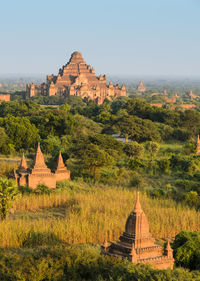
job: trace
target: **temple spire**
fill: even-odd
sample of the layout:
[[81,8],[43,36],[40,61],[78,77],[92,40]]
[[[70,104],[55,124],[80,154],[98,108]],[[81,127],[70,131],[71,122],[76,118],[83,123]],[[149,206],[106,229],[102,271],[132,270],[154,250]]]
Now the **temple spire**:
[[103,247],[104,245],[104,251],[106,252],[109,245],[108,244],[106,236],[104,242],[104,243]]
[[169,258],[173,258],[173,251],[170,245],[169,239],[168,238],[167,244],[165,250],[165,255],[169,257]]
[[20,164],[19,169],[20,170],[27,170],[28,167],[27,164],[24,154],[24,152],[23,152]]
[[57,167],[55,173],[65,172],[68,171],[66,166],[65,166],[61,152],[59,152],[58,160],[57,163]]
[[65,167],[63,160],[63,158],[61,152],[59,152],[58,160],[57,169]]
[[37,152],[36,150],[35,159],[34,166],[32,172],[33,173],[38,172],[42,173],[40,172],[47,173],[51,173],[51,170],[47,168],[46,164],[45,163],[43,154],[40,147],[40,143],[38,143]]
[[139,196],[139,192],[137,192],[136,199],[136,201],[135,206],[133,211],[134,213],[141,212],[142,212],[142,209],[140,203]]
[[131,253],[130,254],[131,258],[131,262],[133,263],[137,263],[137,255],[135,249],[135,245],[136,244],[132,243]]

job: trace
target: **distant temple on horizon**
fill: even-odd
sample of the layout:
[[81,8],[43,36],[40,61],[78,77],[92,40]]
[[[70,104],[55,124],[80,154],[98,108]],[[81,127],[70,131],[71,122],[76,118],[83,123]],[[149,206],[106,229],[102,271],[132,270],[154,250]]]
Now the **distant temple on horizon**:
[[120,88],[120,84],[114,85],[110,82],[108,86],[105,75],[96,76],[94,68],[86,64],[82,57],[82,54],[79,52],[73,52],[68,63],[58,70],[60,71],[57,76],[53,75],[47,75],[46,82],[39,85],[31,84],[27,84],[26,89],[26,98],[30,98],[36,96],[59,96],[63,97],[72,95],[75,96],[79,96],[82,98],[94,100],[99,104],[103,103],[104,99],[110,99],[115,98],[121,96],[126,96],[126,88],[123,84]]
[[141,79],[139,83],[139,84],[136,89],[137,91],[141,92],[145,92],[146,91],[146,87],[143,85],[143,81]]
[[139,197],[139,193],[137,193],[137,197],[136,202],[134,209],[129,216],[126,222],[125,231],[119,238],[120,241],[108,244],[107,239],[101,249],[102,254],[111,256],[116,257],[120,257],[125,258],[134,263],[141,263],[145,264],[148,263],[155,267],[159,269],[173,268],[174,261],[173,256],[173,251],[168,240],[165,250],[162,246],[155,244],[155,240],[152,236],[149,231],[149,226],[147,218],[142,209],[140,204]]
[[35,189],[39,184],[44,184],[48,186],[50,188],[56,188],[56,182],[59,181],[66,180],[70,180],[70,172],[66,167],[64,164],[63,159],[61,153],[59,153],[57,164],[57,167],[54,174],[48,167],[47,167],[45,163],[43,154],[40,147],[40,145],[38,142],[38,147],[35,156],[34,164],[32,169],[28,167],[25,157],[23,152],[22,158],[20,164],[18,168],[14,173],[15,173],[15,178],[17,182],[18,186],[25,186],[30,187]]

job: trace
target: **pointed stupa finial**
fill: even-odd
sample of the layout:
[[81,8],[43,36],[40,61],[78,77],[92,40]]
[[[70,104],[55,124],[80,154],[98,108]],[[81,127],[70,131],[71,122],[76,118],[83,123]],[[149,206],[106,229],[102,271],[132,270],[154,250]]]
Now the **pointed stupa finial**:
[[55,173],[58,173],[63,172],[61,173],[66,172],[70,172],[66,169],[68,168],[65,166],[61,152],[60,150],[57,162],[57,167]]
[[199,138],[199,134],[198,133],[197,140],[197,144],[199,144],[200,140]]
[[42,152],[40,147],[40,143],[38,142],[37,150],[35,155],[35,159],[34,166],[32,170],[32,173],[38,172],[49,173],[51,172],[50,169],[48,169],[45,163],[44,156]]
[[135,244],[133,243],[132,242],[132,246],[131,253],[129,253],[133,256],[137,255],[136,254],[135,248]]
[[169,239],[168,238],[167,243],[165,250],[165,255],[166,255],[171,258],[173,258],[173,249],[171,248]]
[[135,244],[133,242],[132,244],[131,253],[130,254],[131,258],[131,262],[133,263],[137,263],[137,256],[135,248]]
[[136,199],[135,208],[134,206],[134,210],[135,214],[137,212],[142,212],[142,209],[140,203],[139,196],[139,192],[137,192]]
[[167,243],[166,249],[168,250],[172,250],[171,249],[170,243],[168,238]]
[[106,252],[108,247],[107,237],[105,235],[104,245],[103,243],[104,249],[105,253]]
[[28,168],[26,160],[24,154],[24,152],[23,152],[20,164],[19,169],[22,170],[20,169],[26,170]]
[[58,158],[58,162],[57,169],[60,168],[66,167],[65,166],[63,160],[63,158],[60,150]]

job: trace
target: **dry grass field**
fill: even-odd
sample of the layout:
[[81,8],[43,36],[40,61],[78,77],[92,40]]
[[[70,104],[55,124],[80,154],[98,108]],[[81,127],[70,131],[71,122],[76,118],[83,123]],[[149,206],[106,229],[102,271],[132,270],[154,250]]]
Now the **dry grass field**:
[[[135,190],[131,190],[100,185],[96,186],[89,186],[85,184],[71,181],[65,190],[57,190],[49,195],[26,195],[18,199],[14,204],[12,212],[5,221],[0,222],[0,247],[11,247],[32,246],[60,243],[78,244],[83,243],[98,243],[103,242],[106,234],[109,240],[117,240],[120,235],[124,230],[125,223],[127,217],[134,207],[136,195]],[[185,230],[200,231],[200,213],[194,209],[182,205],[170,200],[153,199],[148,197],[144,192],[140,194],[142,207],[148,218],[152,235],[156,238],[162,238],[173,237],[181,230]]]

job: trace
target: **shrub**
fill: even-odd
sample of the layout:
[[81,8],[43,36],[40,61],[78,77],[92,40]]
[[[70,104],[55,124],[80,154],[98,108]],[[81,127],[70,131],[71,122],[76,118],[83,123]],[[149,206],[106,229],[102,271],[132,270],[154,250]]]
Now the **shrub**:
[[39,194],[50,194],[52,191],[52,189],[51,189],[47,186],[44,184],[39,184],[36,188],[35,192]]
[[190,269],[191,270],[200,270],[200,233],[198,232],[182,231],[177,235],[176,236],[173,245],[175,261],[176,266],[182,266]]
[[21,186],[20,185],[19,190],[22,194],[22,195],[34,193],[34,190],[31,188],[26,186],[24,187],[25,186]]
[[161,172],[166,173],[168,173],[169,175],[170,171],[170,160],[166,159],[162,159],[158,161],[158,165]]

